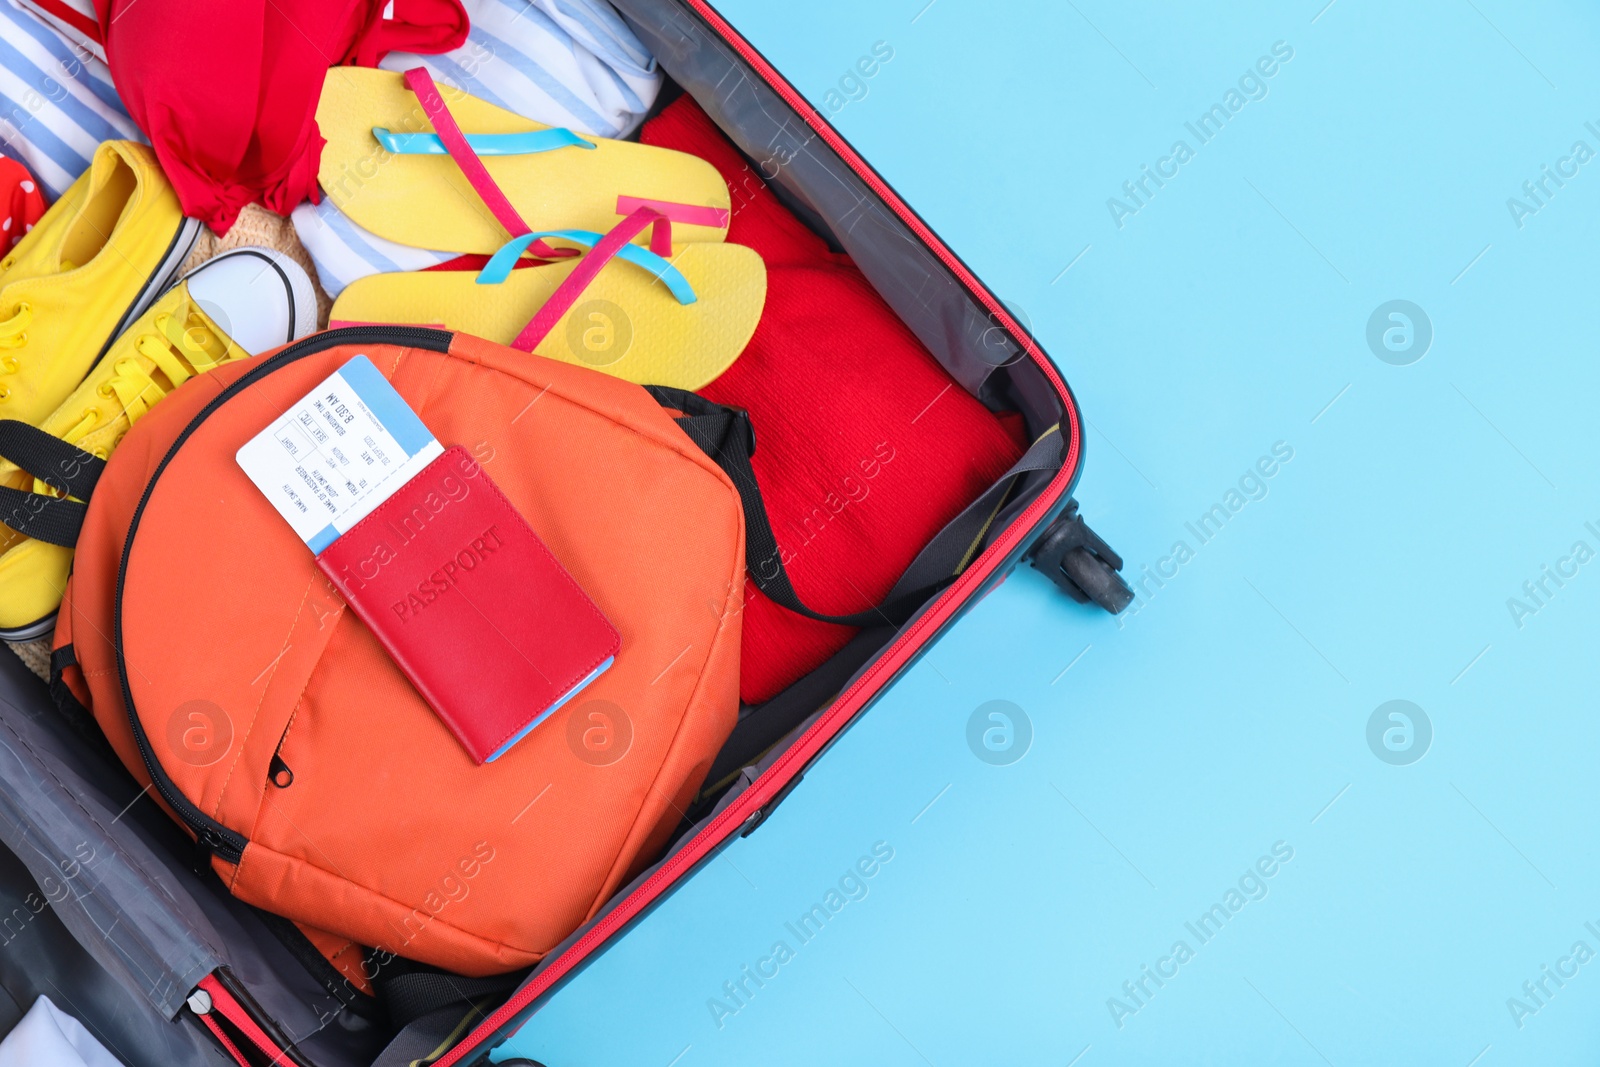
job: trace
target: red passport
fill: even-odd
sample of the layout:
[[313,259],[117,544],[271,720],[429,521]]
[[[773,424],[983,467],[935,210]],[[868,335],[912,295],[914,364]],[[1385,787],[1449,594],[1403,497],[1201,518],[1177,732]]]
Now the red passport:
[[621,644],[619,634],[465,449],[455,445],[316,557],[320,567],[477,764],[493,761],[612,664]]

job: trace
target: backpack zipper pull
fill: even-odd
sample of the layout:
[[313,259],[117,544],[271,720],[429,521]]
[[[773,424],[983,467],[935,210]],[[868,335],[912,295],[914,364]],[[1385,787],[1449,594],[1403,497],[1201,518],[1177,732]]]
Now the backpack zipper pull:
[[292,770],[283,760],[279,754],[275,752],[269,764],[268,779],[277,788],[287,788],[293,784],[294,774]]

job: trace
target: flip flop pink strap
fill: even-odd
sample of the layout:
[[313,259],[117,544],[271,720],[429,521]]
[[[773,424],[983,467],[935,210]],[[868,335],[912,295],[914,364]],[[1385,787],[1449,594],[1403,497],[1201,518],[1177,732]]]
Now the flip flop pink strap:
[[[513,237],[520,237],[532,231],[494,180],[454,119],[426,67],[416,67],[405,72],[404,80],[416,97],[443,144],[472,187],[500,224]],[[555,248],[538,239],[529,248],[533,255],[544,259],[567,258],[577,254],[576,250]]]
[[726,229],[729,225],[731,213],[726,209],[623,195],[618,197],[616,214],[627,215],[641,207],[649,207],[661,213],[671,220],[679,223]]
[[652,208],[640,207],[604,235],[584,257],[513,341],[511,347],[524,352],[532,352],[571,308],[604,266],[646,226],[653,226],[652,245],[661,244],[670,251],[670,220]]
[[[729,224],[731,213],[727,210],[681,203],[628,196],[618,196],[616,212],[620,215],[628,215],[640,208],[650,208],[662,214],[666,219],[686,224],[726,229]],[[664,247],[658,247],[662,232],[658,225],[652,233],[651,251],[667,259],[671,255],[670,230]]]

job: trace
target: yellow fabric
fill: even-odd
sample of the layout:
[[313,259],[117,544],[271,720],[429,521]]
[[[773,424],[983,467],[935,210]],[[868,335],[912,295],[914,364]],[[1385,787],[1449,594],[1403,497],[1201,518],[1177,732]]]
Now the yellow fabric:
[[[372,134],[375,126],[402,134],[434,131],[399,73],[343,66],[328,70],[316,117],[326,144],[321,157],[319,183],[332,202],[361,227],[400,244],[435,250],[490,254],[510,239],[449,155],[398,155],[384,151]],[[616,212],[619,195],[730,210],[728,186],[713,165],[689,154],[641,144],[583,135],[596,149],[566,148],[531,155],[483,157],[486,168],[532,231],[579,228],[604,233],[622,219]],[[442,84],[438,90],[464,134],[486,134],[537,131],[549,128]],[[673,224],[674,243],[722,242],[727,228]]]
[[[189,297],[187,283],[181,283],[158,300],[117,339],[88,376],[55,411],[39,423],[43,430],[102,458],[107,458],[130,428],[161,399],[190,378],[247,356]],[[71,550],[27,538],[0,524],[0,629],[17,629],[49,615],[59,606],[73,554]],[[9,462],[0,459],[0,486],[56,496],[55,490]]]
[[[26,326],[33,320],[32,306],[25,301],[19,301],[15,311],[8,319],[0,322],[0,347],[13,349],[23,347],[27,342]],[[7,366],[6,374],[17,374],[19,361],[9,357],[4,361]]]
[[[680,248],[671,260],[697,293],[696,302],[682,306],[651,273],[618,259],[609,262],[535,350],[536,354],[571,364],[586,366],[632,382],[696,390],[718,377],[742,352],[759,322],[766,295],[766,267],[753,249],[733,244],[693,244]],[[477,285],[475,273],[435,271],[373,275],[350,284],[335,302],[331,318],[338,321],[437,325],[509,345],[579,260],[564,260],[515,271],[500,285]]]
[[149,148],[132,142],[105,142],[96,151],[91,166],[0,263],[0,417],[37,424],[72,392],[104,349],[120,321],[169,254],[184,222],[180,206]]

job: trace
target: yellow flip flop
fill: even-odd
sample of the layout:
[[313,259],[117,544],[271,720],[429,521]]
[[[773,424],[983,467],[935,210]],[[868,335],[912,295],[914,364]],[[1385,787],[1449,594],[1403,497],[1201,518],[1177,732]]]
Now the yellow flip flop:
[[317,180],[339,210],[365,229],[401,244],[435,250],[487,254],[526,231],[571,227],[604,232],[639,207],[649,207],[671,218],[683,243],[723,242],[730,217],[729,190],[715,166],[690,154],[544,126],[455,89],[436,87],[424,67],[401,74],[376,69],[333,67],[327,73],[316,116],[325,144]]
[[[356,281],[344,289],[332,308],[332,325],[379,323],[443,326],[568,363],[587,366],[633,382],[697,390],[716,378],[734,362],[753,335],[764,306],[767,279],[764,263],[753,249],[733,244],[687,244],[675,250],[670,260],[629,242],[659,215],[639,211],[607,234],[570,230],[528,234],[500,249],[478,276],[466,271],[431,271],[377,274]],[[583,259],[564,259],[525,269],[511,269],[527,245],[545,238],[592,246]],[[653,244],[659,249],[666,244],[658,230]]]

